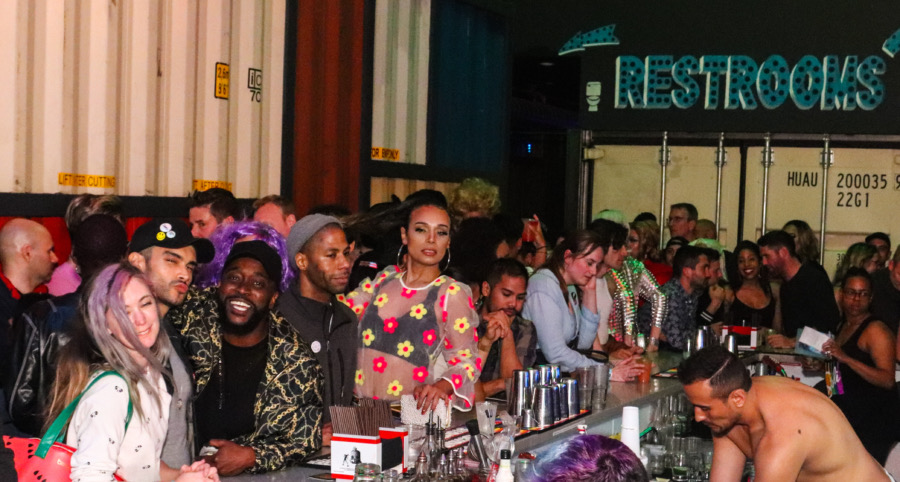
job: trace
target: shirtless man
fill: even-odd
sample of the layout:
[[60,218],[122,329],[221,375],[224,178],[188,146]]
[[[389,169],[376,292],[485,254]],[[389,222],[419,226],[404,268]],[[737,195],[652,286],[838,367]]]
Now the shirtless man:
[[783,481],[891,481],[885,470],[868,454],[839,408],[819,392],[798,382],[778,377],[756,377],[751,380],[749,373],[738,359],[721,346],[703,349],[682,363],[679,369],[679,378],[689,399],[694,406],[694,419],[710,427],[714,436],[714,455],[710,480],[714,482],[739,480],[747,458],[754,459],[756,482]]

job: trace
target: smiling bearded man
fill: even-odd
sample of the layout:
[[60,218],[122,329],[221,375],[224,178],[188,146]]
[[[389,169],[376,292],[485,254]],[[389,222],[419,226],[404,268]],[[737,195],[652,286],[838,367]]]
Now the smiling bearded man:
[[173,321],[185,338],[195,372],[198,396],[196,402],[198,441],[217,450],[208,460],[223,476],[236,475],[243,472],[257,473],[280,469],[297,462],[319,448],[321,443],[322,395],[323,378],[321,368],[307,344],[273,307],[277,298],[282,265],[276,250],[263,241],[237,242],[227,257],[219,286],[209,288],[186,300],[181,312]]

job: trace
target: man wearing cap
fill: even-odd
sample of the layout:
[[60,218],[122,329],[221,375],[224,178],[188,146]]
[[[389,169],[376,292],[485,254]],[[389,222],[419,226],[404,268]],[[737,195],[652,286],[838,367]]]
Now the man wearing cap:
[[264,241],[254,240],[235,243],[225,262],[220,286],[208,288],[187,299],[183,306],[174,311],[173,323],[184,337],[194,370],[196,386],[197,437],[204,449],[200,453],[225,476],[272,471],[294,464],[318,449],[321,443],[322,393],[322,370],[309,347],[285,319],[274,308],[283,263],[276,251]]
[[185,301],[198,263],[207,263],[213,259],[214,249],[209,240],[193,237],[189,225],[176,217],[151,220],[137,228],[129,245],[128,261],[146,276],[158,301],[161,326],[169,337],[177,355],[169,358],[175,391],[170,406],[167,436],[161,459],[172,468],[192,463],[195,454],[192,404],[193,392],[191,371],[187,356],[184,350],[181,336],[173,327],[169,316],[171,309],[180,305]]
[[330,445],[331,431],[330,419],[327,407],[334,405],[348,406],[352,402],[356,364],[357,317],[350,308],[337,300],[336,296],[346,292],[350,273],[350,248],[339,220],[335,217],[321,214],[313,214],[304,217],[293,225],[287,240],[288,253],[298,274],[298,282],[279,298],[276,307],[310,346],[322,368],[325,380],[324,388],[323,445]]

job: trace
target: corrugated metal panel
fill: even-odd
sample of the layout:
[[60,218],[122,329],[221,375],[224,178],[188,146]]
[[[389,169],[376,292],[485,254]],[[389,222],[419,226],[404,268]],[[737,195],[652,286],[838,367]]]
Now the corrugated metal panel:
[[362,97],[365,0],[305,0],[298,3],[296,73],[294,104],[293,156],[293,198],[299,213],[305,213],[314,205],[326,203],[340,203],[354,210],[359,205],[359,173],[362,121]]
[[[253,197],[279,191],[285,7],[285,0],[202,0],[194,3],[181,0],[136,0],[113,2],[106,0],[6,1],[0,24],[0,83],[14,87],[0,107],[0,163],[11,175],[0,177],[0,192],[63,193],[91,192],[130,195],[182,196],[190,191],[194,179],[231,182],[238,197]],[[109,188],[61,185],[59,173],[116,176],[116,185]],[[230,99],[216,99],[213,94],[217,61],[230,65]],[[261,80],[260,96],[251,89],[250,68],[258,72],[253,81]]]
[[402,0],[377,0],[376,5],[374,41],[372,146],[400,150],[399,161],[425,165],[426,158],[429,51],[431,28],[431,0],[412,1]]
[[508,33],[507,20],[499,15],[462,2],[438,0],[433,3],[434,33],[432,40],[432,102],[429,114],[433,121],[433,128],[430,134],[430,163],[443,167],[490,172],[499,171],[502,167],[506,144],[508,90]]
[[455,188],[460,184],[458,183],[451,183],[411,179],[395,178],[373,177],[371,180],[370,191],[371,195],[370,200],[370,205],[391,201],[391,194],[395,195],[401,199],[405,199],[409,194],[422,189],[432,189],[441,192],[446,196]]

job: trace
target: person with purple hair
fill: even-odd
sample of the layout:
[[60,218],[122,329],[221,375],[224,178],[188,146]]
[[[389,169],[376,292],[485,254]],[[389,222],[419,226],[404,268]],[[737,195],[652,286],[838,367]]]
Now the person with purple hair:
[[202,289],[212,286],[216,286],[220,283],[224,265],[228,254],[235,243],[243,241],[260,240],[264,241],[275,249],[282,261],[282,274],[279,283],[279,293],[288,291],[295,276],[288,259],[285,239],[275,228],[260,222],[247,220],[221,226],[209,239],[215,247],[215,256],[210,262],[198,268],[195,278],[195,285]]
[[579,482],[583,481],[606,482],[649,482],[649,477],[641,462],[633,452],[621,442],[601,435],[584,435],[576,437],[561,445],[545,458],[546,462],[540,466],[540,481],[545,482]]

